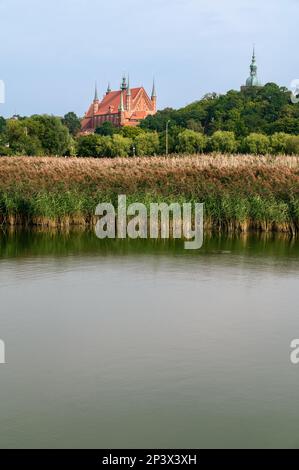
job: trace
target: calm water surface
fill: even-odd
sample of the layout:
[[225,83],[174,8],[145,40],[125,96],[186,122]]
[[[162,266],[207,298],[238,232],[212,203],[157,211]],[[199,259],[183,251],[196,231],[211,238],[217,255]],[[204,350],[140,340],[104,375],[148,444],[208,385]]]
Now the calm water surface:
[[299,242],[285,238],[206,238],[203,248],[197,252],[184,252],[181,243],[119,242],[101,242],[91,233],[56,234],[44,233],[1,233],[0,238],[0,338],[5,341],[7,365],[0,365],[0,448],[7,448],[79,448],[194,447],[198,448],[231,447],[299,447],[299,367],[290,363],[290,341],[299,337]]

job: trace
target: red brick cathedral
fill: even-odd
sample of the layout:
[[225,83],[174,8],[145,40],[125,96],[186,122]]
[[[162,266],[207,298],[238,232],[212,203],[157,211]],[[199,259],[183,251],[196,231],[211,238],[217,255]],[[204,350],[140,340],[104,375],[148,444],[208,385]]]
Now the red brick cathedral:
[[112,122],[116,127],[127,126],[136,126],[149,115],[154,115],[156,112],[156,96],[155,83],[153,83],[152,93],[150,98],[143,87],[135,88],[131,88],[124,77],[121,84],[120,90],[115,91],[111,91],[109,84],[107,90],[101,102],[98,98],[97,86],[95,90],[95,96],[93,102],[90,106],[82,121],[81,133],[91,133],[102,124],[107,121]]

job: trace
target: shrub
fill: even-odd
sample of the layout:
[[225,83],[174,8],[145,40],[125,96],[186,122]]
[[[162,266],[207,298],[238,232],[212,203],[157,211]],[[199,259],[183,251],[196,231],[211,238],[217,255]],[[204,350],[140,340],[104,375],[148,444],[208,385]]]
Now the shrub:
[[192,154],[197,153],[201,153],[205,150],[207,141],[206,137],[200,133],[190,129],[186,129],[178,134],[177,140],[178,142],[176,148],[177,151],[181,153],[190,153]]
[[102,123],[102,125],[96,128],[95,133],[102,136],[112,136],[113,134],[118,132],[118,129],[114,126],[112,122],[108,121],[106,121]]
[[225,153],[233,153],[237,148],[237,143],[236,141],[234,132],[224,131],[217,131],[211,136],[210,141],[210,149],[213,151]]
[[288,134],[281,132],[277,132],[271,136],[270,143],[271,141],[271,153],[275,154],[276,155],[289,153],[287,151],[288,147],[288,143],[291,136]]
[[36,135],[39,139],[46,155],[64,155],[68,152],[70,144],[70,135],[67,127],[64,126],[60,118],[54,116],[44,115],[36,115],[29,118],[27,118],[22,121],[28,130],[28,135]]
[[265,135],[257,133],[251,133],[250,135],[246,137],[243,141],[243,150],[245,153],[249,153],[257,155],[262,155],[266,154],[270,152],[270,138]]
[[299,155],[299,136],[290,136],[288,140],[287,147],[287,153],[291,155]]
[[109,152],[111,157],[127,157],[131,152],[133,142],[131,139],[121,136],[123,135],[118,134],[114,134],[110,139],[110,150]]
[[133,139],[137,136],[141,134],[147,132],[139,126],[133,127],[127,126],[123,126],[119,131],[120,134],[124,137],[132,138]]
[[139,156],[143,156],[148,155],[148,156],[157,154],[159,151],[159,137],[157,132],[150,132],[144,133],[145,132],[141,133],[135,137],[134,144],[136,148],[136,154]]
[[78,140],[78,151],[77,149],[78,156],[85,157],[94,157],[98,155],[98,150],[99,136],[92,134],[90,135],[80,136]]

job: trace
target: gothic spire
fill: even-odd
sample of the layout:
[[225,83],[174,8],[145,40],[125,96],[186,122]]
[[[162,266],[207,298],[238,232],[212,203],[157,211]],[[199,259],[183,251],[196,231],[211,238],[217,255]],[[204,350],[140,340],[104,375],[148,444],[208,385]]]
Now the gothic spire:
[[253,50],[252,61],[250,67],[251,76],[255,77],[257,74],[257,69],[255,53],[255,46],[253,46]]
[[97,82],[95,82],[95,91],[94,100],[95,102],[98,101],[98,93],[97,86]]
[[122,89],[123,91],[127,89],[127,86],[125,74],[122,79],[121,87],[121,91]]
[[120,96],[120,100],[119,111],[123,112],[124,110],[124,105],[123,94],[123,90],[121,90]]
[[106,94],[107,92],[107,94],[111,92],[111,89],[110,82],[108,82],[107,90]]
[[128,77],[127,92],[127,96],[131,96],[130,81],[129,75]]
[[253,53],[252,60],[255,61],[255,44],[253,44]]
[[153,84],[151,97],[152,99],[157,97],[156,92],[155,83],[155,79],[153,79]]

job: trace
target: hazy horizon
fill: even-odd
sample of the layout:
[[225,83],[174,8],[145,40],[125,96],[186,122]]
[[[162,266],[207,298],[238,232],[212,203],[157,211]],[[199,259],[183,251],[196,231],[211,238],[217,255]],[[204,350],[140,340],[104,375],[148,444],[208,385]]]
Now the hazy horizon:
[[27,115],[44,113],[62,115],[69,111],[73,111],[82,116],[93,98],[95,80],[97,80],[100,97],[105,91],[109,80],[112,89],[118,89],[122,74],[130,74],[131,86],[144,86],[149,93],[155,76],[158,99],[158,108],[171,107],[177,108],[199,99],[207,92],[223,93],[231,89],[239,89],[248,76],[253,44],[255,42],[259,76],[263,83],[272,82],[289,87],[291,81],[299,76],[298,67],[294,59],[296,52],[295,46],[299,38],[297,24],[298,2],[294,0],[265,0],[262,4],[256,0],[214,0],[210,2],[198,0],[153,0],[149,2],[133,0],[112,0],[108,3],[94,0],[56,0],[40,2],[36,0],[0,0],[0,59],[0,80],[4,80],[6,85],[6,104],[0,104],[0,115],[7,116],[14,114]]

